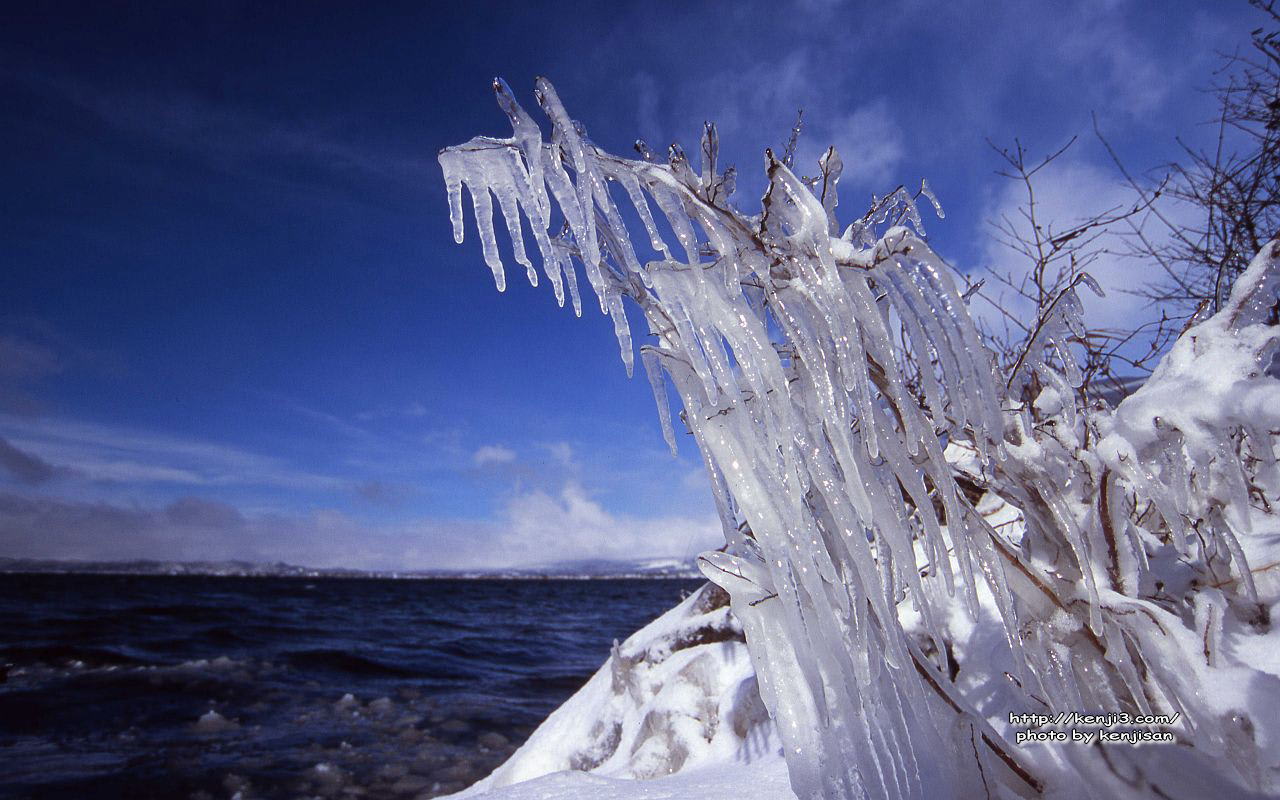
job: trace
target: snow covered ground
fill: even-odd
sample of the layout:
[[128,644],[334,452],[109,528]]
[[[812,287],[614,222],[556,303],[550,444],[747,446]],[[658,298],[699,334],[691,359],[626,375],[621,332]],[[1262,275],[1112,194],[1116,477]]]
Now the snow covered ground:
[[526,782],[478,794],[467,792],[452,797],[482,797],[488,800],[553,800],[585,799],[596,800],[747,800],[794,800],[795,796],[790,789],[785,763],[777,752],[751,762],[742,763],[726,762],[710,764],[662,778],[644,781],[604,777],[593,773],[571,772],[557,772]]

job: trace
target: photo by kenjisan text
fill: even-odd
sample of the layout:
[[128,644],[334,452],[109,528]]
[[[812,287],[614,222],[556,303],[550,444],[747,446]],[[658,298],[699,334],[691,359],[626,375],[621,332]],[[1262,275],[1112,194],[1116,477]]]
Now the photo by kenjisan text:
[[1131,715],[1125,712],[1103,713],[1061,712],[1057,714],[1019,713],[1009,712],[1008,723],[1013,726],[1014,744],[1025,745],[1050,742],[1089,745],[1096,743],[1109,743],[1139,745],[1147,743],[1172,743],[1177,740],[1170,728],[1178,723],[1180,714]]

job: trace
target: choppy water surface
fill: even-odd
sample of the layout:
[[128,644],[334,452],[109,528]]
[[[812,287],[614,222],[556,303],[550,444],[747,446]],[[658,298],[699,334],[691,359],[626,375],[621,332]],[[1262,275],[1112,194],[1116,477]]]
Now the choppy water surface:
[[495,767],[602,663],[614,638],[624,638],[697,586],[696,580],[434,581],[63,575],[0,575],[0,661],[8,676],[0,686],[0,797],[45,798],[427,798],[461,789]]

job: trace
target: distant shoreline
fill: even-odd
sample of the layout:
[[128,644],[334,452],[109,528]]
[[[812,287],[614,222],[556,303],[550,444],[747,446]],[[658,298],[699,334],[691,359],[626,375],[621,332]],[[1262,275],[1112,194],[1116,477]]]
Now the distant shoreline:
[[685,569],[666,566],[654,567],[602,564],[577,570],[551,568],[541,569],[535,568],[492,571],[387,571],[314,568],[285,564],[259,564],[244,562],[162,562],[140,561],[118,562],[85,562],[0,558],[0,575],[73,575],[255,578],[382,580],[508,580],[531,581],[558,580],[657,580],[668,579],[695,580],[703,578],[691,564]]

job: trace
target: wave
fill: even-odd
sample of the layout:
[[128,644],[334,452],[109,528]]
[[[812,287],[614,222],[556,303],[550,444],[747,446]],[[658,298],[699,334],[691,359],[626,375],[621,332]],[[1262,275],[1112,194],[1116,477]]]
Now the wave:
[[299,669],[328,671],[363,677],[409,678],[458,678],[466,675],[445,670],[426,669],[391,663],[349,651],[325,648],[293,651],[284,654],[284,660],[291,666]]
[[13,645],[0,648],[0,661],[19,667],[41,664],[51,666],[80,668],[126,667],[145,666],[151,663],[145,659],[111,648],[86,646],[68,643],[42,645]]

